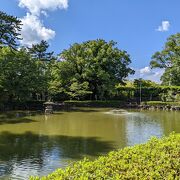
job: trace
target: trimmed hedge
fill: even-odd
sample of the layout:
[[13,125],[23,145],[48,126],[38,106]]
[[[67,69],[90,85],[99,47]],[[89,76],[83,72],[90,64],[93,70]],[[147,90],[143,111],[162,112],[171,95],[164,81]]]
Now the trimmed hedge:
[[129,179],[163,179],[173,180],[175,179],[180,180],[180,134],[172,134],[168,137],[165,137],[161,139],[153,138],[145,144],[125,148],[122,150],[110,152],[107,156],[103,156],[94,161],[90,161],[86,159],[75,163],[71,166],[64,169],[59,169],[54,172],[46,177],[38,178],[40,177],[31,177],[30,180],[87,180],[92,179],[97,180],[106,179],[110,180]]
[[117,107],[124,106],[127,104],[123,101],[115,101],[111,100],[107,101],[99,101],[101,100],[95,101],[81,101],[72,100],[68,101],[64,101],[64,104],[70,106],[85,107]]
[[180,102],[169,102],[155,101],[146,101],[148,102],[143,102],[142,105],[145,104],[145,105],[158,106],[164,106],[168,105],[175,106],[180,106]]

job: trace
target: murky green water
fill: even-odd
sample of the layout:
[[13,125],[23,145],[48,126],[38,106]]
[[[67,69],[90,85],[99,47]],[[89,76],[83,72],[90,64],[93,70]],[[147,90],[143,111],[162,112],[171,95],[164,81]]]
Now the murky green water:
[[60,112],[53,115],[32,115],[24,116],[25,114],[20,113],[0,114],[0,179],[27,179],[31,175],[46,175],[59,167],[64,167],[72,161],[76,161],[86,156],[93,158],[117,148],[123,148],[123,147],[145,142],[152,136],[156,136],[160,137],[168,134],[173,131],[180,133],[180,112],[150,111],[145,111],[141,112],[133,111],[128,112],[124,111],[111,111],[111,109],[90,109],[85,108],[81,109],[77,109],[70,112]]

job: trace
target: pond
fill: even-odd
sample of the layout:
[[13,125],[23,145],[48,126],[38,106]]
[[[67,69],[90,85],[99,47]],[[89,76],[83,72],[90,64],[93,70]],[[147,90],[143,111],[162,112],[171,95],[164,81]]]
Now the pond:
[[12,112],[4,114],[0,114],[0,179],[27,179],[31,175],[37,175],[39,176],[46,175],[51,172],[60,167],[64,168],[69,164],[84,157],[95,158],[112,150],[134,145],[134,144],[143,143],[147,141],[152,136],[160,137],[164,135],[167,135],[173,131],[180,133],[180,112],[156,111],[117,110],[96,108],[80,108],[69,111],[58,112],[52,115],[34,114],[28,111],[28,115],[24,112]]

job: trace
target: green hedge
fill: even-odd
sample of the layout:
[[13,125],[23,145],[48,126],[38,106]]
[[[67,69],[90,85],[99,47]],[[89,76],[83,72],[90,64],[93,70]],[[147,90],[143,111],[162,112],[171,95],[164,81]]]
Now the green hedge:
[[158,105],[161,106],[171,105],[174,106],[180,106],[180,102],[169,102],[155,101],[149,101],[141,103],[144,104],[154,106],[152,105],[156,106]]
[[161,139],[153,138],[145,144],[125,148],[122,150],[110,152],[107,156],[103,156],[94,161],[90,161],[86,159],[75,163],[71,166],[64,169],[59,169],[54,172],[46,177],[38,178],[40,177],[31,177],[30,180],[88,180],[92,179],[97,180],[105,179],[109,180],[130,179],[159,179],[167,179],[169,180],[180,179],[180,134],[172,134],[168,137],[165,137]]
[[101,100],[95,101],[77,101],[74,100],[70,101],[64,101],[65,105],[73,106],[82,107],[114,107],[125,106],[126,103],[123,101],[115,101],[111,100],[107,101],[99,101]]

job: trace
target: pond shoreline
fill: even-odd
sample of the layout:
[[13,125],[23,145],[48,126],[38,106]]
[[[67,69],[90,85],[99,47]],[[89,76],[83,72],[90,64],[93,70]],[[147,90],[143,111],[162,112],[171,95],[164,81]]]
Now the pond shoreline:
[[[180,111],[180,107],[179,102],[175,103],[157,102],[143,102],[141,105],[135,102],[128,102],[116,100],[112,101],[111,100],[109,101],[69,101],[59,102],[55,102],[53,106],[54,111],[68,110],[72,108],[73,107],[83,107],[102,108],[112,108],[131,109],[150,110],[163,110],[176,111]],[[17,102],[7,103],[3,105],[0,106],[0,112],[4,112],[17,110],[28,111],[35,111],[44,112],[45,108],[44,103],[44,101],[35,101],[31,102]]]
[[100,107],[105,108],[105,107],[110,108],[116,108],[129,109],[133,109],[150,110],[165,110],[176,111],[180,111],[180,106],[179,106],[175,104],[171,104],[173,105],[166,103],[168,104],[158,105],[154,104],[150,105],[144,104],[140,105],[134,102],[129,102],[111,101],[108,102],[104,101],[85,101],[86,102],[80,101],[71,101],[69,102],[65,102],[64,105],[66,107],[92,107],[96,108]]

